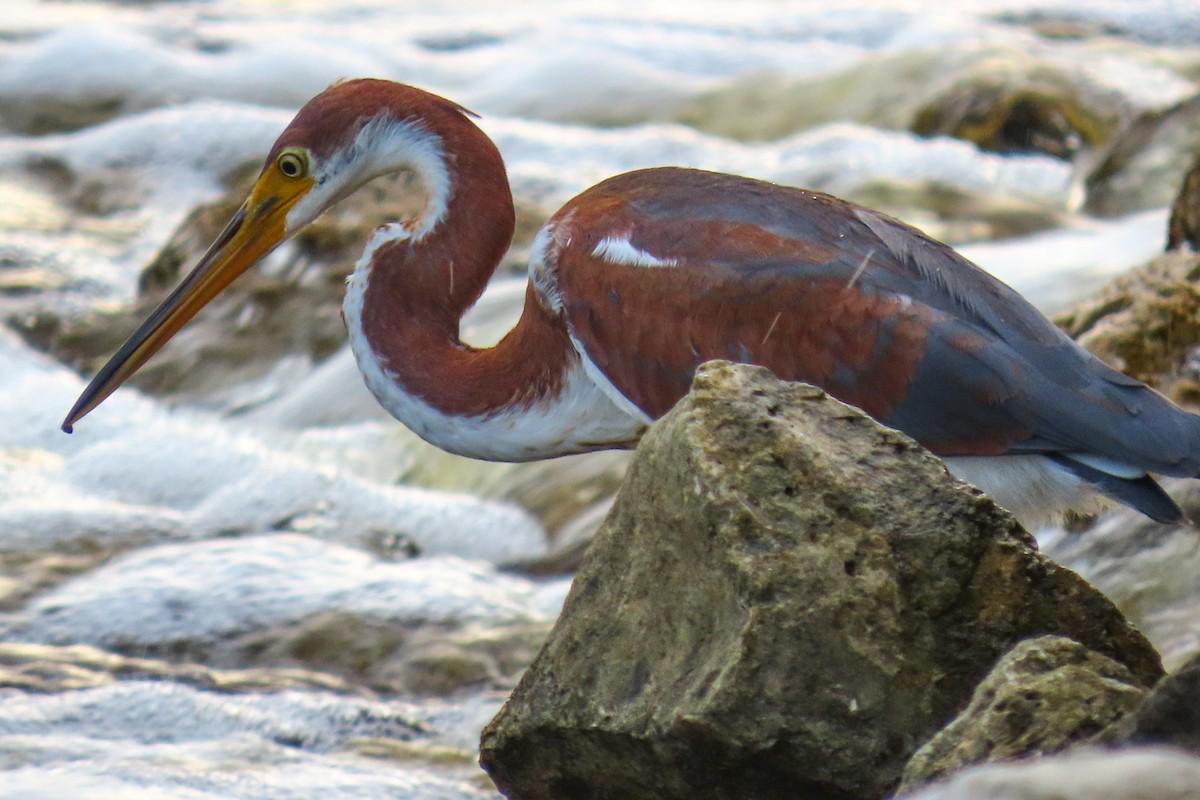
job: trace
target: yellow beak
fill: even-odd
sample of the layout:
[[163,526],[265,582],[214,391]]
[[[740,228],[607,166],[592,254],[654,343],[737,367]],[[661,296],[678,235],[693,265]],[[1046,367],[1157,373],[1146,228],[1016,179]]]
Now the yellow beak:
[[257,182],[249,198],[206,252],[192,271],[137,329],[87,386],[63,422],[62,430],[70,434],[75,423],[97,406],[127,380],[201,309],[241,274],[284,241],[288,234],[286,222],[288,211],[312,186],[312,180],[282,181],[272,169],[267,169]]

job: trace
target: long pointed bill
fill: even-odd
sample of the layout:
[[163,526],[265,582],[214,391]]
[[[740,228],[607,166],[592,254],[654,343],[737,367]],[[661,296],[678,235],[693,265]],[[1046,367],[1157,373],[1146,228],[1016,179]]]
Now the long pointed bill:
[[97,406],[129,378],[201,309],[242,273],[285,240],[287,210],[299,199],[300,193],[289,193],[290,197],[265,190],[261,179],[248,201],[238,211],[222,233],[210,247],[193,270],[138,328],[99,372],[83,392],[63,422],[62,430],[70,434],[75,423]]

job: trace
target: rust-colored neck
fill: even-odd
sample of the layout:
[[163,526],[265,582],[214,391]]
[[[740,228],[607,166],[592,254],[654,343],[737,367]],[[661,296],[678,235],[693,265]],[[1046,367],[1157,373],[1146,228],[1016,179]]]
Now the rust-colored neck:
[[[448,188],[442,220],[420,238],[385,243],[375,250],[368,269],[359,323],[367,343],[388,378],[394,378],[400,391],[449,416],[487,416],[506,410],[523,410],[558,394],[568,368],[577,360],[562,319],[546,310],[529,290],[520,322],[496,347],[480,350],[459,341],[460,318],[480,296],[509,245],[515,228],[513,202],[502,159],[493,143],[462,113],[448,112],[426,121],[441,141]],[[399,412],[380,395],[380,399],[397,416]]]

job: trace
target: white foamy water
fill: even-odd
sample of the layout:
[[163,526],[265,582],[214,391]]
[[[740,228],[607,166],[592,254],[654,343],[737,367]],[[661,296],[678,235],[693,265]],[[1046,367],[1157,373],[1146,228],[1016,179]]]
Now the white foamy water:
[[[603,177],[634,168],[670,164],[733,172],[848,195],[920,187],[1037,212],[1055,227],[1018,239],[964,242],[963,252],[1048,309],[1063,307],[1162,248],[1166,211],[1152,208],[1117,220],[1096,220],[1074,213],[1073,166],[1045,156],[989,154],[959,140],[917,138],[894,120],[955,78],[952,67],[1015,53],[1073,75],[1130,112],[1163,108],[1193,93],[1200,10],[1176,1],[967,0],[951,9],[916,0],[699,2],[394,2],[390,0],[123,3],[6,1],[0,19],[0,311],[17,320],[45,311],[74,316],[132,301],[140,271],[191,209],[222,194],[232,173],[258,160],[301,103],[338,78],[368,76],[404,80],[473,108],[504,155],[518,201],[546,212]],[[14,596],[0,620],[6,636],[40,642],[199,653],[235,636],[263,634],[331,613],[420,632],[424,626],[538,624],[555,616],[568,579],[538,580],[504,569],[545,555],[548,545],[541,520],[515,505],[394,482],[431,457],[380,416],[344,350],[321,365],[294,357],[267,379],[230,392],[222,414],[121,390],[65,437],[57,426],[84,384],[82,378],[4,329],[0,333],[0,555],[7,565],[91,553],[95,564]],[[360,700],[297,692],[238,697],[163,682],[129,683],[40,697],[16,692],[0,705],[0,798],[494,798],[486,785],[432,765],[365,758],[345,750],[354,738],[416,739],[468,750],[497,699],[481,691],[463,700],[468,713],[429,699]],[[712,98],[757,85],[784,87],[741,113],[775,120],[789,88],[820,80],[853,80],[856,67],[895,63],[895,87],[850,85],[802,110],[816,124],[741,141],[684,123]],[[494,341],[519,309],[524,290],[514,282],[495,287],[463,329],[470,342]],[[868,98],[859,117],[839,114],[843,94]],[[904,69],[946,54],[947,75]],[[940,225],[937,209],[917,207],[912,222]],[[1042,22],[1075,30],[1076,37],[1043,37]],[[579,500],[593,518],[603,509],[603,496]],[[449,485],[489,486],[477,475]]]
[[[927,181],[948,187],[1035,200],[1051,207],[1064,205],[1070,170],[1053,158],[988,156],[961,142],[920,140],[905,134],[837,124],[776,142],[747,146],[665,123],[684,105],[732,80],[755,74],[792,80],[833,73],[868,57],[938,48],[1012,48],[1057,57],[1118,95],[1136,92],[1141,104],[1162,106],[1188,95],[1190,82],[1137,50],[1067,58],[1021,25],[1003,24],[1004,16],[1036,15],[1126,25],[1135,33],[1193,17],[1167,2],[1154,11],[1117,2],[1081,9],[1019,2],[979,2],[954,13],[929,14],[919,3],[875,2],[849,8],[818,5],[743,4],[734,19],[719,5],[535,3],[503,13],[451,4],[435,13],[419,5],[361,2],[331,10],[320,3],[287,4],[276,9],[212,3],[109,9],[86,3],[55,5],[13,0],[7,26],[16,39],[0,50],[0,122],[22,132],[47,127],[67,128],[47,136],[0,138],[0,174],[31,163],[55,162],[77,182],[111,196],[135,231],[117,259],[119,276],[97,263],[92,274],[120,296],[129,296],[137,270],[189,208],[219,191],[219,178],[262,153],[294,109],[334,79],[365,75],[393,78],[445,94],[484,114],[483,127],[497,139],[520,193],[556,205],[600,178],[628,169],[669,163],[735,172],[844,194],[871,180]],[[987,266],[1006,278],[1009,264],[1000,259]]]
[[69,439],[57,430],[62,408],[68,408],[84,386],[79,378],[57,365],[24,349],[13,334],[0,330],[0,358],[5,367],[6,387],[0,398],[0,472],[11,477],[0,490],[0,552],[35,551],[55,547],[98,546],[117,549],[179,538],[199,539],[268,530],[304,532],[364,548],[377,544],[381,533],[402,537],[424,555],[453,554],[504,563],[537,557],[547,546],[539,524],[515,507],[410,487],[386,486],[341,472],[335,464],[316,463],[298,454],[271,448],[244,428],[232,428],[203,413],[169,412],[131,391],[118,394],[96,425],[83,426]]
[[480,622],[498,624],[535,619],[552,620],[566,595],[566,581],[560,580],[540,588],[526,580],[501,574],[481,563],[448,557],[416,559],[395,563],[381,560],[359,550],[330,544],[299,534],[270,534],[236,540],[223,539],[145,548],[112,562],[39,597],[8,621],[4,631],[11,639],[57,644],[86,643],[103,647],[152,648],[156,651],[182,644],[199,650],[231,637],[297,623],[333,610],[374,623],[390,623],[415,628],[424,623]]
[[361,757],[345,749],[356,740],[375,738],[434,744],[455,737],[457,732],[436,730],[420,709],[397,701],[381,702],[314,692],[253,693],[228,697],[170,683],[134,681],[57,695],[31,695],[7,699],[0,711],[0,760],[22,762],[6,770],[0,794],[7,798],[170,798],[178,800],[233,798],[260,800],[264,798],[407,797],[452,800],[495,796],[469,781],[441,774],[418,763],[403,765]]

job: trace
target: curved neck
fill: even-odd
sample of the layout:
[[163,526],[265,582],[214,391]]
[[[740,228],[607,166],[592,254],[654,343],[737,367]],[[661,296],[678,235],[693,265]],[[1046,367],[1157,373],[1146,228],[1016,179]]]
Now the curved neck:
[[[424,216],[379,231],[355,271],[368,270],[370,286],[389,295],[388,302],[402,305],[407,313],[427,314],[441,324],[453,323],[456,337],[458,320],[478,300],[511,242],[515,226],[515,212],[503,160],[492,141],[461,113],[450,113],[439,120],[437,127],[421,133],[420,159],[412,163],[430,195]],[[379,309],[390,314],[392,309]]]
[[374,394],[395,415],[415,428],[401,398],[383,396],[399,393],[447,416],[480,417],[529,408],[558,395],[572,366],[578,362],[562,319],[546,310],[530,290],[520,322],[495,348],[479,350],[459,341],[459,325],[462,315],[480,296],[509,245],[514,231],[514,205],[502,160],[493,143],[461,113],[440,119],[427,135],[436,138],[440,158],[416,165],[419,172],[442,171],[421,176],[431,191],[444,186],[445,196],[431,198],[429,213],[440,212],[436,221],[422,220],[391,225],[377,231],[351,279],[345,305],[345,315],[355,353]]

